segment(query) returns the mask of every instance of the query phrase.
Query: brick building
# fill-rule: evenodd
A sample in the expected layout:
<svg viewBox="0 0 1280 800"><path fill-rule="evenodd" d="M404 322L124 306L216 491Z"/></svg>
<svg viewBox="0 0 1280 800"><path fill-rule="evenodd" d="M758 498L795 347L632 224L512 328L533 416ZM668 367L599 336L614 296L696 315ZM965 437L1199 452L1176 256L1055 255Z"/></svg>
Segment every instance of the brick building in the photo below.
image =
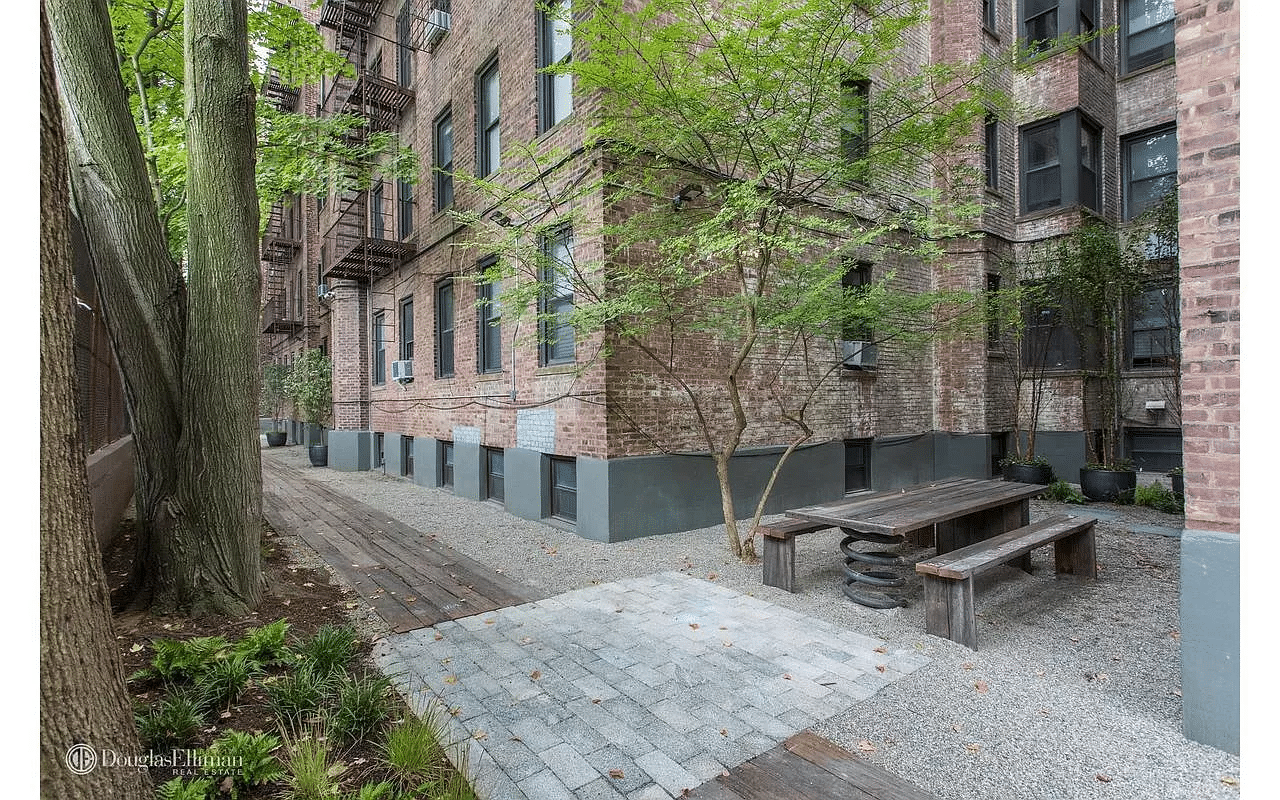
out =
<svg viewBox="0 0 1280 800"><path fill-rule="evenodd" d="M395 130L422 158L418 182L388 182L278 207L265 241L268 358L287 362L308 346L325 348L334 361L334 415L328 442L331 468L381 470L604 541L702 527L722 520L714 470L667 387L625 350L593 360L601 342L552 333L535 343L497 318L487 285L472 279L488 264L463 244L469 232L448 212L480 201L449 174L496 174L512 142L573 153L584 173L593 168L580 146L590 107L538 69L572 50L537 6L492 0L327 0L314 12L317 23L358 73L304 91L301 107L363 114L372 130ZM1018 284L1041 247L1095 219L1123 227L1176 183L1181 194L1181 271L1154 269L1124 319L1123 453L1154 474L1186 463L1188 495L1187 563L1209 560L1212 583L1238 575L1238 13L1233 2L1175 0L932 0L930 23L903 40L903 64L965 60L1021 43L1104 31L1086 44L1044 51L1029 67L1000 77L1022 109L976 130L971 167L987 177L979 236L951 242L941 264L860 264L874 278L893 268L900 288L990 290ZM816 405L813 440L793 457L774 490L771 512L870 488L888 488L951 475L990 476L1013 445L1013 374L1022 364L995 333L909 352L889 343L829 380ZM1187 611L1212 594L1214 615L1238 613L1238 601L1191 581L1183 588L1187 734L1232 750L1239 690L1206 677L1238 655L1238 646L1214 634L1210 617ZM1063 343L1048 373L1038 449L1069 480L1086 461L1099 423L1089 410L1082 352ZM743 517L782 444L777 426L754 426L733 468ZM542 243L549 256L602 251L602 240L563 228ZM1063 342L1051 318L1036 334Z"/></svg>

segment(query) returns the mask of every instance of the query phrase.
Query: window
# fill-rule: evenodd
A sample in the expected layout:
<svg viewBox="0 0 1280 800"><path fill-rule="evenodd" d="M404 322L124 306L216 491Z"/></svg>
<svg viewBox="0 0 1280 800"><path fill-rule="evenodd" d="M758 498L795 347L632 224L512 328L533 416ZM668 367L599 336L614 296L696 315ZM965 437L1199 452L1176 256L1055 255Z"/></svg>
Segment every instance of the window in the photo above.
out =
<svg viewBox="0 0 1280 800"><path fill-rule="evenodd" d="M438 450L439 464L439 486L445 488L452 488L454 484L454 443L450 441L440 441Z"/></svg>
<svg viewBox="0 0 1280 800"><path fill-rule="evenodd" d="M478 282L476 287L477 295L477 368L480 373L500 372L502 368L500 309L498 303L499 285L492 282ZM482 273L496 264L496 258L490 258L480 263L479 268Z"/></svg>
<svg viewBox="0 0 1280 800"><path fill-rule="evenodd" d="M869 489L871 440L867 439L860 440L845 440L844 490L846 494Z"/></svg>
<svg viewBox="0 0 1280 800"><path fill-rule="evenodd" d="M1001 275L988 272L986 279L987 338L988 347L995 348L999 343L1001 333L1000 306Z"/></svg>
<svg viewBox="0 0 1280 800"><path fill-rule="evenodd" d="M844 263L845 269L841 282L842 288L847 295L855 296L861 294L872 281L872 266L869 262L845 259ZM846 318L842 324L841 337L844 341L852 341L869 342L873 340L873 334L871 328L862 321Z"/></svg>
<svg viewBox="0 0 1280 800"><path fill-rule="evenodd" d="M572 522L576 520L576 460L558 457L550 457L550 511L552 517Z"/></svg>
<svg viewBox="0 0 1280 800"><path fill-rule="evenodd" d="M1003 433L993 433L991 436L991 452L990 474L993 476L1001 476L1003 472L1003 467L1002 463L1008 454L1008 449L1009 433L1005 432Z"/></svg>
<svg viewBox="0 0 1280 800"><path fill-rule="evenodd" d="M386 380L386 336L385 332L386 318L386 312L380 311L372 316L372 326L373 354L372 361L372 383L377 384L383 384Z"/></svg>
<svg viewBox="0 0 1280 800"><path fill-rule="evenodd" d="M412 61L413 49L411 31L411 8L409 2L403 2L396 18L397 64L397 81L399 85L407 87L412 84Z"/></svg>
<svg viewBox="0 0 1280 800"><path fill-rule="evenodd" d="M399 306L399 360L412 360L414 356L414 332L413 297L409 296L401 300Z"/></svg>
<svg viewBox="0 0 1280 800"><path fill-rule="evenodd" d="M1176 366L1179 346L1179 302L1175 285L1149 288L1137 295L1132 303L1130 327L1129 346L1132 368Z"/></svg>
<svg viewBox="0 0 1280 800"><path fill-rule="evenodd" d="M400 463L400 472L402 476L410 477L414 475L413 443L413 436L402 436L400 440L401 444Z"/></svg>
<svg viewBox="0 0 1280 800"><path fill-rule="evenodd" d="M398 201L398 224L399 238L403 240L408 238L413 231L414 219L413 184L403 179L397 181Z"/></svg>
<svg viewBox="0 0 1280 800"><path fill-rule="evenodd" d="M452 119L451 110L447 109L434 123L434 179L435 207L437 211L445 209L453 204L453 171L454 167Z"/></svg>
<svg viewBox="0 0 1280 800"><path fill-rule="evenodd" d="M1124 0L1121 15L1121 44L1123 72L1127 73L1160 63L1174 56L1174 28L1175 6L1174 0Z"/></svg>
<svg viewBox="0 0 1280 800"><path fill-rule="evenodd" d="M997 22L997 2L994 0L983 0L982 11L984 28L992 32L998 31Z"/></svg>
<svg viewBox="0 0 1280 800"><path fill-rule="evenodd" d="M842 121L840 133L840 153L845 164L852 169L850 180L861 180L864 176L864 162L869 154L870 130L871 125L870 112L870 80L858 78L847 78L841 82L842 94Z"/></svg>
<svg viewBox="0 0 1280 800"><path fill-rule="evenodd" d="M1030 369L1079 369L1082 365L1081 350L1075 335L1066 324L1060 304L1050 299L1043 298L1027 304L1024 310L1025 328L1023 340L1023 367Z"/></svg>
<svg viewBox="0 0 1280 800"><path fill-rule="evenodd" d="M482 178L489 175L500 167L500 123L499 78L498 62L495 57L480 73L477 82L477 175Z"/></svg>
<svg viewBox="0 0 1280 800"><path fill-rule="evenodd" d="M501 501L505 500L504 475L504 449L483 447L485 472L484 487L485 491L484 495L486 499Z"/></svg>
<svg viewBox="0 0 1280 800"><path fill-rule="evenodd" d="M384 198L384 183L380 181L371 187L369 198L369 211L370 239L385 239Z"/></svg>
<svg viewBox="0 0 1280 800"><path fill-rule="evenodd" d="M1078 204L1100 211L1101 134L1098 127L1086 119L1076 110L1053 119L1023 128L1021 138L1022 213Z"/></svg>
<svg viewBox="0 0 1280 800"><path fill-rule="evenodd" d="M1128 138L1123 141L1125 219L1132 219L1158 204L1166 194L1176 186L1178 158L1176 132L1172 126Z"/></svg>
<svg viewBox="0 0 1280 800"><path fill-rule="evenodd" d="M1097 30L1098 12L1098 0L1022 0L1022 38L1036 53L1050 49L1057 38L1066 35L1083 35L1093 33ZM1098 38L1094 37L1084 46L1096 56L1098 51Z"/></svg>
<svg viewBox="0 0 1280 800"><path fill-rule="evenodd" d="M988 112L985 117L984 124L985 164L986 187L993 190L999 190L999 150L998 146L999 132L998 119L994 113Z"/></svg>
<svg viewBox="0 0 1280 800"><path fill-rule="evenodd" d="M1183 465L1183 448L1181 431L1177 429L1159 429L1125 428L1126 452L1136 468L1152 472L1165 472Z"/></svg>
<svg viewBox="0 0 1280 800"><path fill-rule="evenodd" d="M546 10L539 12L539 69L565 65L571 60L572 40L568 21L572 13L570 0L549 0ZM572 113L572 76L568 74L554 74L540 73L539 78L539 94L540 132L549 129Z"/></svg>
<svg viewBox="0 0 1280 800"><path fill-rule="evenodd" d="M376 468L385 465L384 450L384 433L380 432L375 432L374 437L374 462L373 466Z"/></svg>
<svg viewBox="0 0 1280 800"><path fill-rule="evenodd" d="M574 304L574 295L572 281L572 261L573 239L571 228L566 226L544 235L542 239L541 250L544 262L540 277L543 289L540 301L540 365L572 362L575 358L574 333L570 320Z"/></svg>
<svg viewBox="0 0 1280 800"><path fill-rule="evenodd" d="M436 377L452 377L454 373L454 284L451 277L436 283L435 292L435 323Z"/></svg>

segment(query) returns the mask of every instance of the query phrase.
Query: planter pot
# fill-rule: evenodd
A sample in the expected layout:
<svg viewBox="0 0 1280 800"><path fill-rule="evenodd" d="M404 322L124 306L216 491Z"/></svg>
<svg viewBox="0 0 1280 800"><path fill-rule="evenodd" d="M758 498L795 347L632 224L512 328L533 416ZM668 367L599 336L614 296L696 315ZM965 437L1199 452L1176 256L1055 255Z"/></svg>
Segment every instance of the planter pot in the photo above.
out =
<svg viewBox="0 0 1280 800"><path fill-rule="evenodd" d="M1047 485L1053 482L1053 472L1050 465L1038 465L1010 463L1003 465L1002 470L1003 478L1007 481L1013 481L1032 484Z"/></svg>
<svg viewBox="0 0 1280 800"><path fill-rule="evenodd" d="M1171 482L1172 490L1175 494L1180 496L1184 495L1184 475L1180 474L1169 475Z"/></svg>
<svg viewBox="0 0 1280 800"><path fill-rule="evenodd" d="M285 445L287 438L287 433L283 431L272 431L266 433L267 444L271 447L277 447Z"/></svg>
<svg viewBox="0 0 1280 800"><path fill-rule="evenodd" d="M309 457L311 465L317 467L327 466L327 445L311 445L308 450Z"/></svg>
<svg viewBox="0 0 1280 800"><path fill-rule="evenodd" d="M1091 501L1114 502L1122 498L1131 498L1137 482L1137 473L1132 470L1112 470L1081 468L1080 473L1081 492Z"/></svg>

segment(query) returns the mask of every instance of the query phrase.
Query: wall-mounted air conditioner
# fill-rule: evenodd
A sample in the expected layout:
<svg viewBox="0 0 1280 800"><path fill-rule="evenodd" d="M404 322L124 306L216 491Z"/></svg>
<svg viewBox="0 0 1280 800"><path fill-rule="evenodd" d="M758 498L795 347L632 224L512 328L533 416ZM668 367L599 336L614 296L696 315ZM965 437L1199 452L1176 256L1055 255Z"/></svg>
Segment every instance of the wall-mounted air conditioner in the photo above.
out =
<svg viewBox="0 0 1280 800"><path fill-rule="evenodd" d="M449 12L438 9L434 9L429 12L425 22L424 41L424 48L432 52L451 28L451 16Z"/></svg>
<svg viewBox="0 0 1280 800"><path fill-rule="evenodd" d="M846 340L841 342L842 358L842 366L848 369L870 369L876 366L876 345L870 341Z"/></svg>
<svg viewBox="0 0 1280 800"><path fill-rule="evenodd" d="M403 384L413 381L413 360L398 360L391 362L391 379Z"/></svg>

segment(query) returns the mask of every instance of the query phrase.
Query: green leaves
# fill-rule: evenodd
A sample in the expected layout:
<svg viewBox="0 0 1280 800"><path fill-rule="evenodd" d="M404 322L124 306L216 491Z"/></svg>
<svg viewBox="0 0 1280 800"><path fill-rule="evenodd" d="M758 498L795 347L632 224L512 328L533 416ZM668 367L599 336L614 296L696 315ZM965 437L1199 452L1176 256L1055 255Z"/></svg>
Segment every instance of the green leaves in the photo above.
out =
<svg viewBox="0 0 1280 800"><path fill-rule="evenodd" d="M330 413L332 404L332 367L329 359L319 348L308 348L294 363L285 382L286 393L293 401L295 408L303 417L304 421L314 424L324 421Z"/></svg>

